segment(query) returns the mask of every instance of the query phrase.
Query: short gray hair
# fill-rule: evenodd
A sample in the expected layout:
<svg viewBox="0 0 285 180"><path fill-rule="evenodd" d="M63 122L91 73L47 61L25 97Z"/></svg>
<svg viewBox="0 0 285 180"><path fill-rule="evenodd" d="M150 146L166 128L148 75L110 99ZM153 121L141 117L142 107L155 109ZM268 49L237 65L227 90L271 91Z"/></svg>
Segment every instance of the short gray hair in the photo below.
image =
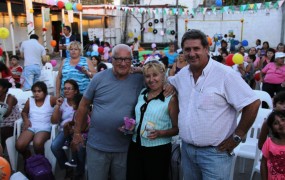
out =
<svg viewBox="0 0 285 180"><path fill-rule="evenodd" d="M131 47L125 44L119 44L115 46L112 50L112 56L115 57L117 53L121 50L128 50L126 51L130 52L132 58L132 49L130 48Z"/></svg>

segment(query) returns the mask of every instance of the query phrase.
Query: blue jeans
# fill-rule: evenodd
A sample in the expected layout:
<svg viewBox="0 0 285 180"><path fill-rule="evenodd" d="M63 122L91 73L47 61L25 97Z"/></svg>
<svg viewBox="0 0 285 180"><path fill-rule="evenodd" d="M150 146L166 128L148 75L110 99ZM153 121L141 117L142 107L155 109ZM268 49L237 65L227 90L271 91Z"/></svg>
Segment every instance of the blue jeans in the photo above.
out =
<svg viewBox="0 0 285 180"><path fill-rule="evenodd" d="M36 64L33 65L25 66L23 71L23 75L22 75L24 79L23 90L31 90L32 85L36 82L39 81L40 76L41 72L41 70L40 65Z"/></svg>
<svg viewBox="0 0 285 180"><path fill-rule="evenodd" d="M233 156L231 156L227 153L218 151L216 147L209 146L205 147L199 147L188 144L183 141L182 144L182 166L183 170L184 180L194 180L198 179L209 180L225 180L229 179L230 175L231 168Z"/></svg>
<svg viewBox="0 0 285 180"><path fill-rule="evenodd" d="M65 152L62 148L64 144L64 142L70 137L65 137L63 131L60 131L53 141L51 145L51 149L58 162L61 169L63 169L66 167L64 163L68 161L68 159ZM85 162L86 152L86 148L82 147L81 147L79 151L75 152L72 153L72 158L74 158L77 164L76 173L76 175L80 175L84 173L85 169Z"/></svg>
<svg viewBox="0 0 285 180"><path fill-rule="evenodd" d="M114 180L125 180L126 178L126 168L127 156L127 152L106 152L102 151L92 148L87 145L87 157L88 179L94 179L96 176L95 180L106 180L108 179L108 175L111 174L111 179ZM110 169L111 173L109 171Z"/></svg>

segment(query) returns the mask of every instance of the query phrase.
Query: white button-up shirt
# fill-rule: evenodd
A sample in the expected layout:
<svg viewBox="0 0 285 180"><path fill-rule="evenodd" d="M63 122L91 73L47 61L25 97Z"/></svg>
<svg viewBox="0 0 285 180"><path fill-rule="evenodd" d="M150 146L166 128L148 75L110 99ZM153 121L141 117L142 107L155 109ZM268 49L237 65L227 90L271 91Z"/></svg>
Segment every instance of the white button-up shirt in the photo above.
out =
<svg viewBox="0 0 285 180"><path fill-rule="evenodd" d="M179 133L184 142L199 146L216 146L233 133L237 125L236 119L238 112L251 103L258 99L257 97L248 84L229 67L228 67L211 59L210 60L195 84L193 75L189 68L189 65L185 67L175 76L169 77L169 81L175 87L178 92L179 106L180 111L178 119Z"/></svg>

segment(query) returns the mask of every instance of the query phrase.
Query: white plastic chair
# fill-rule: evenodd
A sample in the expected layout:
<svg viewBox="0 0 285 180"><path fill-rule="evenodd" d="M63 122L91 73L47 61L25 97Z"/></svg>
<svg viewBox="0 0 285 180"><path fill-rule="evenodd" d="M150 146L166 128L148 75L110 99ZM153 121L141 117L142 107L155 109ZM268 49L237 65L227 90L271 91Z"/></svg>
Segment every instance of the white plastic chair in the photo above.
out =
<svg viewBox="0 0 285 180"><path fill-rule="evenodd" d="M9 157L11 165L12 170L17 171L18 159L18 153L15 147L16 141L20 135L21 131L21 127L23 122L22 118L21 118L14 122L14 129L13 136L8 138L6 141L6 144ZM52 125L52 129L50 139L46 141L45 146L45 156L49 161L51 164L53 173L55 173L56 163L56 159L51 150L51 144L55 137L56 137L58 130L58 125ZM29 144L32 145L32 142Z"/></svg>
<svg viewBox="0 0 285 180"><path fill-rule="evenodd" d="M250 180L252 180L254 176L255 173L260 173L260 169L262 154L261 150L259 149L257 145L256 146L256 152L254 161L252 170Z"/></svg>
<svg viewBox="0 0 285 180"><path fill-rule="evenodd" d="M46 63L45 66L42 67L41 74L40 79L39 77L40 81L46 82L44 83L47 85L48 91L50 94L53 93L54 87L56 86L54 86L55 84L53 76L53 68L51 63Z"/></svg>
<svg viewBox="0 0 285 180"><path fill-rule="evenodd" d="M53 85L53 90L52 90L55 96L56 90L56 81L58 73L58 71L52 71L52 76L54 84Z"/></svg>
<svg viewBox="0 0 285 180"><path fill-rule="evenodd" d="M256 148L261 127L264 121L264 119L268 117L268 115L273 111L270 109L259 108L259 110L256 118L254 123L247 133L246 141L239 144L239 145L234 151L237 157L241 157L241 161L240 172L244 172L245 163L244 159L255 159L256 152ZM235 161L233 161L234 166L235 165Z"/></svg>
<svg viewBox="0 0 285 180"><path fill-rule="evenodd" d="M23 91L20 95L19 93L19 97L16 97L18 101L18 105L21 111L24 107L25 105L25 104L30 97L33 97L33 94L31 90L27 91Z"/></svg>
<svg viewBox="0 0 285 180"><path fill-rule="evenodd" d="M260 100L262 102L266 102L268 104L269 108L269 109L273 109L273 102L271 97L267 92L259 90L253 90ZM261 103L260 108L262 104L263 103Z"/></svg>
<svg viewBox="0 0 285 180"><path fill-rule="evenodd" d="M13 95L14 96L18 99L20 97L21 97L22 92L23 93L22 89L16 88L9 88L8 93L9 94Z"/></svg>

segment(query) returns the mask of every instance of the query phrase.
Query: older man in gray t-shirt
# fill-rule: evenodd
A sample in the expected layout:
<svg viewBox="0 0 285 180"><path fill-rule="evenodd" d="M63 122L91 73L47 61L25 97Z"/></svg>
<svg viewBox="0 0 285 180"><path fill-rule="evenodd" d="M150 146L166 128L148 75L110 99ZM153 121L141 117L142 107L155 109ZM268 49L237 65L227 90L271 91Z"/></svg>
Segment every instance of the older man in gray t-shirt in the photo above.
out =
<svg viewBox="0 0 285 180"><path fill-rule="evenodd" d="M125 116L134 117L134 109L137 102L137 98L143 86L143 78L142 74L130 74L131 62L132 58L131 53L131 49L128 45L120 44L113 48L113 69L109 69L99 73L94 76L82 99L76 114L76 124L74 130L73 147L80 145L83 141L81 134L81 130L90 104L93 104L90 127L88 136L87 147L87 157L88 179L105 180L108 178L109 170L111 170L111 178L114 180L122 180L126 179L126 169L127 153L130 137L125 135L117 129L125 123L123 119Z"/></svg>

